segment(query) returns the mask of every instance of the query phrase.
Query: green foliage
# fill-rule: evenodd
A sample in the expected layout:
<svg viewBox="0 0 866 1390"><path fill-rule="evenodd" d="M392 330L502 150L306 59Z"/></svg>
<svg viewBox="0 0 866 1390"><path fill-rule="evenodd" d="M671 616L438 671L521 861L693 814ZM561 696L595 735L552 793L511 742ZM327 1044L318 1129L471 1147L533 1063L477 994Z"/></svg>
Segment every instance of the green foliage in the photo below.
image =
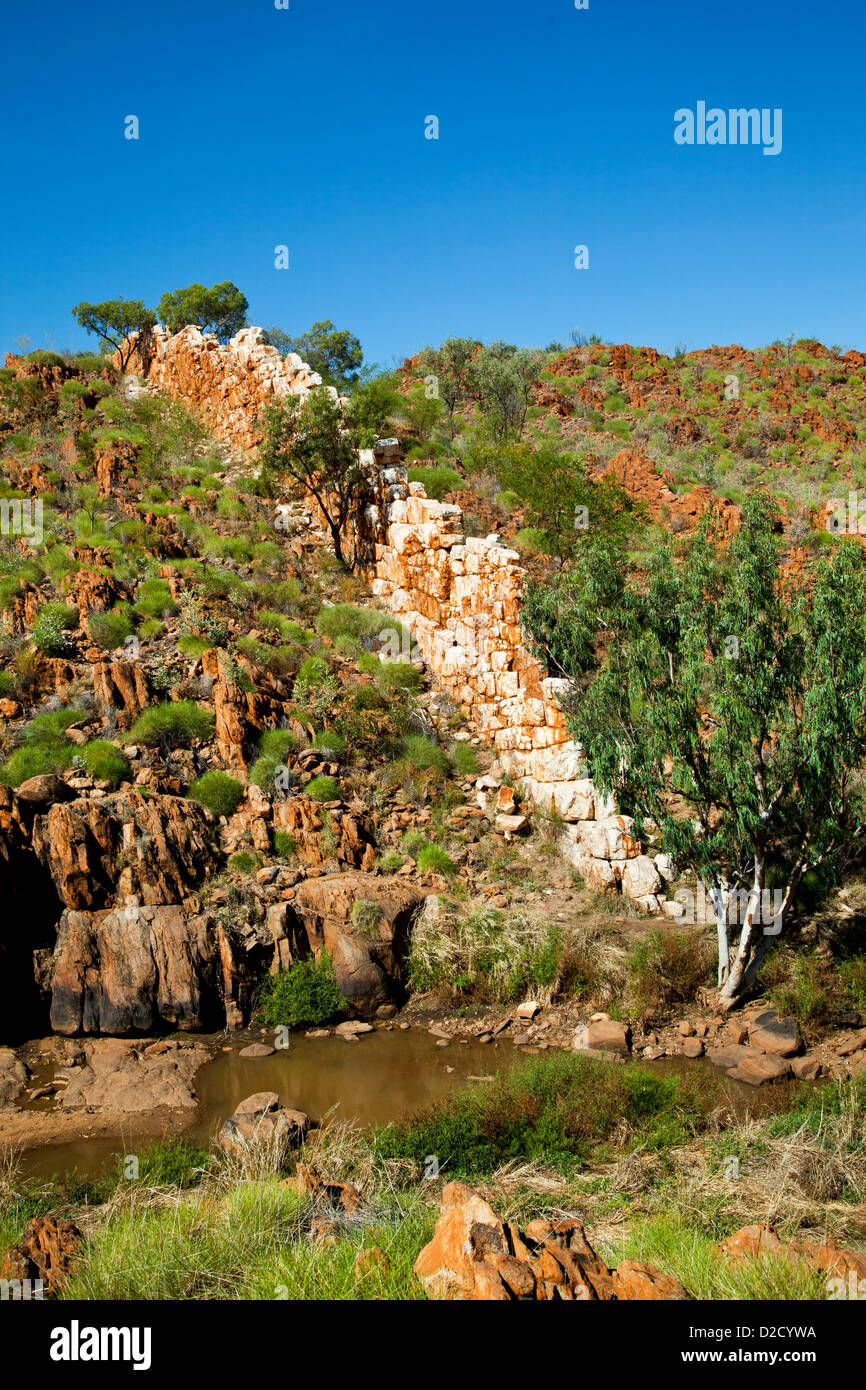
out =
<svg viewBox="0 0 866 1390"><path fill-rule="evenodd" d="M164 579L156 578L151 578L144 581L139 585L136 602L133 611L141 618L161 618L169 613L177 612L177 605L173 599L168 583Z"/></svg>
<svg viewBox="0 0 866 1390"><path fill-rule="evenodd" d="M77 750L75 745L65 737L65 730L83 718L84 711L76 707L35 716L23 731L23 745L17 748L0 768L0 783L15 787L34 776L61 772L70 767Z"/></svg>
<svg viewBox="0 0 866 1390"><path fill-rule="evenodd" d="M200 803L217 816L231 816L236 810L244 795L243 785L236 779L218 769L211 769L189 786L188 795L190 799Z"/></svg>
<svg viewBox="0 0 866 1390"><path fill-rule="evenodd" d="M343 540L349 529L349 522L368 484L357 454L359 440L356 432L325 387L311 389L303 403L299 396L289 396L263 412L265 436L260 455L265 473L287 477L291 496L299 500L310 493L316 499L330 531L335 555L341 564L349 564L343 549Z"/></svg>
<svg viewBox="0 0 866 1390"><path fill-rule="evenodd" d="M70 631L78 626L79 618L78 611L75 607L58 602L48 602L40 608L32 629L31 636L35 646L47 656L64 656L74 649L74 643L69 635Z"/></svg>
<svg viewBox="0 0 866 1390"><path fill-rule="evenodd" d="M287 832L282 830L279 830L274 833L274 851L277 856L281 858L290 859L296 855L298 846L296 839Z"/></svg>
<svg viewBox="0 0 866 1390"><path fill-rule="evenodd" d="M457 868L454 862L448 854L441 846L429 844L419 850L416 861L419 872L423 874L429 873L442 875L449 877L457 873Z"/></svg>
<svg viewBox="0 0 866 1390"><path fill-rule="evenodd" d="M95 612L90 614L87 619L88 630L93 641L102 648L110 651L123 645L125 639L135 631L135 625L128 604L118 604L107 612Z"/></svg>
<svg viewBox="0 0 866 1390"><path fill-rule="evenodd" d="M390 695L398 691L418 691L421 686L421 676L411 663L399 661L384 661L371 654L364 654L358 661L359 668L373 676L375 682L384 695Z"/></svg>
<svg viewBox="0 0 866 1390"><path fill-rule="evenodd" d="M31 777L52 773L60 773L71 765L75 750L71 743L45 742L32 745L26 745L16 749L0 767L0 784L16 787Z"/></svg>
<svg viewBox="0 0 866 1390"><path fill-rule="evenodd" d="M215 333L220 342L226 343L246 325L247 299L231 281L215 284L209 289L197 283L164 294L157 305L159 320L174 334L190 324L196 324L206 333Z"/></svg>
<svg viewBox="0 0 866 1390"><path fill-rule="evenodd" d="M522 433L534 388L539 379L543 363L543 354L533 350L511 346L500 341L479 349L473 357L468 370L469 388L473 398L478 402L485 426L495 441L502 442L510 438L518 438Z"/></svg>
<svg viewBox="0 0 866 1390"><path fill-rule="evenodd" d="M431 466L425 467L409 468L408 475L410 481L423 484L426 495L430 498L441 501L446 494L458 491L464 487L465 483L461 475L454 470L445 466Z"/></svg>
<svg viewBox="0 0 866 1390"><path fill-rule="evenodd" d="M334 640L343 635L352 637L359 643L376 636L388 628L394 626L394 621L376 610L345 603L341 603L325 607L319 613L316 624L317 631L322 636Z"/></svg>
<svg viewBox="0 0 866 1390"><path fill-rule="evenodd" d="M246 851L241 851L232 855L229 860L229 869L234 873L244 875L248 875L254 872L259 866L261 861L259 855L254 855Z"/></svg>
<svg viewBox="0 0 866 1390"><path fill-rule="evenodd" d="M186 1136L178 1136L165 1139L152 1141L144 1145L136 1156L138 1160L138 1177L134 1180L147 1187L171 1187L182 1191L197 1186L209 1166L210 1156L207 1149ZM117 1180L124 1185L130 1182L125 1173L126 1156L117 1155Z"/></svg>
<svg viewBox="0 0 866 1390"><path fill-rule="evenodd" d="M453 441L455 433L455 417L458 410L468 403L472 391L471 380L473 356L476 350L476 342L467 338L451 338L444 341L437 350L431 347L424 349L420 356L420 368L424 375L434 377L436 389L446 417L449 437Z"/></svg>
<svg viewBox="0 0 866 1390"><path fill-rule="evenodd" d="M271 756L261 756L254 761L250 770L249 779L251 783L266 791L273 792L275 788L275 775L279 767L283 765L283 759Z"/></svg>
<svg viewBox="0 0 866 1390"><path fill-rule="evenodd" d="M113 743L107 740L94 740L87 743L81 750L87 772L98 781L108 781L115 787L131 777L130 763L124 753Z"/></svg>
<svg viewBox="0 0 866 1390"><path fill-rule="evenodd" d="M450 767L448 755L436 743L422 735L409 735L404 741L403 749L406 762L412 767L420 770L425 769L432 769L443 774L447 773Z"/></svg>
<svg viewBox="0 0 866 1390"><path fill-rule="evenodd" d="M213 737L215 725L214 716L191 701L185 700L154 705L144 709L129 731L129 743L160 744L170 747L189 743L194 739L206 740Z"/></svg>
<svg viewBox="0 0 866 1390"><path fill-rule="evenodd" d="M344 759L348 751L348 743L346 738L332 729L328 729L315 734L311 746L333 755L337 759Z"/></svg>
<svg viewBox="0 0 866 1390"><path fill-rule="evenodd" d="M305 687L314 689L321 688L330 677L330 669L326 661L317 657L309 657L302 663L297 673L296 682Z"/></svg>
<svg viewBox="0 0 866 1390"><path fill-rule="evenodd" d="M280 762L284 762L290 754L296 753L299 748L299 741L293 733L286 729L265 730L260 736L259 745L262 755Z"/></svg>
<svg viewBox="0 0 866 1390"><path fill-rule="evenodd" d="M454 744L451 750L451 763L455 774L460 777L470 777L478 774L479 768L476 751L471 744L460 741Z"/></svg>
<svg viewBox="0 0 866 1390"><path fill-rule="evenodd" d="M614 1067L602 1062L565 1055L531 1060L509 1074L456 1093L451 1099L378 1132L377 1149L384 1158L409 1158L423 1164L428 1154L435 1154L446 1176L472 1177L491 1172L505 1164L539 1159L569 1169L593 1159L598 1160L617 1132L627 1132L629 1147L662 1148L687 1141L706 1122L705 1103L700 1081L659 1076L635 1063Z"/></svg>
<svg viewBox="0 0 866 1390"><path fill-rule="evenodd" d="M305 795L314 801L325 802L338 801L341 797L341 790L339 782L335 778L325 775L321 775L311 779L304 789Z"/></svg>
<svg viewBox="0 0 866 1390"><path fill-rule="evenodd" d="M325 1022L343 1011L345 1002L338 988L330 955L323 951L317 959L313 956L295 963L287 970L269 978L265 983L259 1001L259 1015L265 1026L276 1027L283 1026L294 1027Z"/></svg>
<svg viewBox="0 0 866 1390"><path fill-rule="evenodd" d="M394 389L393 374L385 373L373 377L354 387L346 411L347 421L354 432L360 447L371 447L377 439L389 434L390 421L400 408L403 400L401 393Z"/></svg>
<svg viewBox="0 0 866 1390"><path fill-rule="evenodd" d="M359 339L347 330L338 330L330 319L314 323L310 329L293 340L276 328L267 330L270 339L284 355L293 350L316 372L321 375L325 383L344 389L356 381L364 357ZM274 334L279 338L275 343Z"/></svg>
<svg viewBox="0 0 866 1390"><path fill-rule="evenodd" d="M213 644L209 638L188 633L179 637L177 641L178 650L191 658L200 659L204 652L210 649ZM144 624L141 630L144 634Z"/></svg>
<svg viewBox="0 0 866 1390"><path fill-rule="evenodd" d="M549 444L534 450L522 444L507 451L498 473L506 487L518 495L524 505L526 526L519 534L526 549L545 552L562 559L570 557L579 546L611 539L620 543L626 539L643 514L620 485L610 478L592 479L578 454L560 451Z"/></svg>
<svg viewBox="0 0 866 1390"><path fill-rule="evenodd" d="M118 299L96 303L82 302L72 308L73 317L87 332L98 336L103 347L117 349L120 354L120 371L125 371L133 349L126 340L132 332L144 333L156 323L156 316L152 310L147 309L143 301Z"/></svg>
<svg viewBox="0 0 866 1390"><path fill-rule="evenodd" d="M680 557L666 541L648 559L645 578L629 578L623 559L603 547L595 550L592 567L577 567L542 614L530 595L524 617L538 644L577 683L564 703L570 732L587 750L592 779L635 819L638 839L648 816L661 828L664 849L714 887L731 883L756 897L773 883L785 885L780 914L783 928L793 914L800 882L810 869L826 881L842 871L866 822L859 770L866 757L866 565L859 545L845 541L811 559L799 572L782 575L782 542L774 530L776 508L765 496L747 498L739 532L723 549L710 512ZM720 965L724 1001L732 1001L749 985L774 937L761 931L753 913L744 924L735 958L728 970L726 939L720 927ZM693 815L674 814L667 796L672 789L694 808ZM605 654L593 649L597 631L605 631Z"/></svg>
<svg viewBox="0 0 866 1390"><path fill-rule="evenodd" d="M628 965L631 976L631 990L637 1010L645 1017L661 1016L676 1005L694 1002L698 988L708 985L712 977L712 952L706 936L702 934L652 931L634 946L628 958Z"/></svg>

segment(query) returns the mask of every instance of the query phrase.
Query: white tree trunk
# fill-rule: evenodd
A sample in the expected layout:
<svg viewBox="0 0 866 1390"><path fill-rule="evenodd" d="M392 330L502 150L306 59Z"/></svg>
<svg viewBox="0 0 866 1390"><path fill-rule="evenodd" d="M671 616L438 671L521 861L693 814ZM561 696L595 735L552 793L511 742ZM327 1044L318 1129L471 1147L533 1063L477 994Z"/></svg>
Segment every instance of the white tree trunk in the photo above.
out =
<svg viewBox="0 0 866 1390"><path fill-rule="evenodd" d="M765 873L764 859L756 856L753 886L750 890L746 912L734 961L721 988L719 998L720 1007L726 1011L734 1008L740 996L751 983L769 945L770 938L765 938L755 946L755 941L760 931L760 909Z"/></svg>

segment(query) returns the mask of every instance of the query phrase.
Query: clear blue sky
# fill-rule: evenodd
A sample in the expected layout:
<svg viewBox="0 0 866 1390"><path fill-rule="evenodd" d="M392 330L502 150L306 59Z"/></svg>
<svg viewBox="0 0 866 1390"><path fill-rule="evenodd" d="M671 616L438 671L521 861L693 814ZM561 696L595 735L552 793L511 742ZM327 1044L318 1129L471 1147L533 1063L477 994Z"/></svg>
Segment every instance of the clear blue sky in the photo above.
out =
<svg viewBox="0 0 866 1390"><path fill-rule="evenodd" d="M866 143L863 69L866 11L860 0L733 0L714 6L695 0L592 0L586 12L565 0L293 0L285 12L268 0L153 0L148 4L46 2L6 9L0 96L4 137L0 351L26 333L35 346L82 347L89 341L69 316L73 302L123 296L155 304L162 292L195 281L234 280L249 297L251 321L298 332L326 316L359 334L368 358L385 364L454 333L542 346L578 326L607 340L656 345L760 344L793 333L847 346L866 347ZM783 152L770 158L757 147L678 147L673 140L674 110L707 105L783 108ZM122 122L131 113L140 119L140 140L125 140ZM291 269L274 269L274 246L289 245ZM589 245L590 269L574 270L573 248ZM439 116L440 140L424 139L424 117Z"/></svg>

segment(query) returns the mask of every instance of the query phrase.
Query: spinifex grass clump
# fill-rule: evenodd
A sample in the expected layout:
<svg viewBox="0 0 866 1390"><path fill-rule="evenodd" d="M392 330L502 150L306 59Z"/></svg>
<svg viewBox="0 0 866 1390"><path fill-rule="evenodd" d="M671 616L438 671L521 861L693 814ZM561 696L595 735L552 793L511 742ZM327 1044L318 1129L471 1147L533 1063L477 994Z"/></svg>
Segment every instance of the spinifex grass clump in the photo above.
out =
<svg viewBox="0 0 866 1390"><path fill-rule="evenodd" d="M188 793L189 798L203 805L214 814L220 816L232 816L243 798L244 792L243 785L236 779L219 769L212 769L190 785Z"/></svg>
<svg viewBox="0 0 866 1390"><path fill-rule="evenodd" d="M36 716L24 730L22 745L16 749L0 768L0 783L14 787L34 776L61 772L71 767L77 748L65 735L65 730L86 716L82 709L70 708Z"/></svg>
<svg viewBox="0 0 866 1390"><path fill-rule="evenodd" d="M214 716L192 701L183 700L151 706L145 709L134 723L129 733L129 742L151 745L161 744L169 747L188 743L194 739L208 739L213 736L215 725Z"/></svg>

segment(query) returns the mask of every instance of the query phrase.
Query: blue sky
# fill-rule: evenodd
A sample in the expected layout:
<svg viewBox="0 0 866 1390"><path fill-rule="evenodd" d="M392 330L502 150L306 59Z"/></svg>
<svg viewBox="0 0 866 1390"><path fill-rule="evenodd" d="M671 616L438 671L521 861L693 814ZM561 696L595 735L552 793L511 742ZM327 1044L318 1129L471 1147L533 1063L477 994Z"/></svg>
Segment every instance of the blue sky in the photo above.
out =
<svg viewBox="0 0 866 1390"><path fill-rule="evenodd" d="M250 300L250 320L296 333L325 316L359 334L369 359L386 364L453 333L543 346L577 327L606 339L669 348L735 342L754 346L793 333L847 346L866 347L866 141L862 70L866 11L858 2L738 0L712 7L690 0L592 0L583 12L570 0L294 0L282 11L270 0L74 5L51 1L6 11L1 97L4 135L4 207L0 223L0 351L27 334L34 346L83 347L89 341L68 313L74 302L124 296L155 304L164 291L192 282L236 281ZM680 147L673 142L674 111L708 105L783 109L783 152L770 158L758 147ZM124 117L139 116L140 140L124 140ZM274 246L289 245L290 269L274 269ZM589 246L589 270L573 268L575 245ZM427 115L440 118L439 140L423 138Z"/></svg>

